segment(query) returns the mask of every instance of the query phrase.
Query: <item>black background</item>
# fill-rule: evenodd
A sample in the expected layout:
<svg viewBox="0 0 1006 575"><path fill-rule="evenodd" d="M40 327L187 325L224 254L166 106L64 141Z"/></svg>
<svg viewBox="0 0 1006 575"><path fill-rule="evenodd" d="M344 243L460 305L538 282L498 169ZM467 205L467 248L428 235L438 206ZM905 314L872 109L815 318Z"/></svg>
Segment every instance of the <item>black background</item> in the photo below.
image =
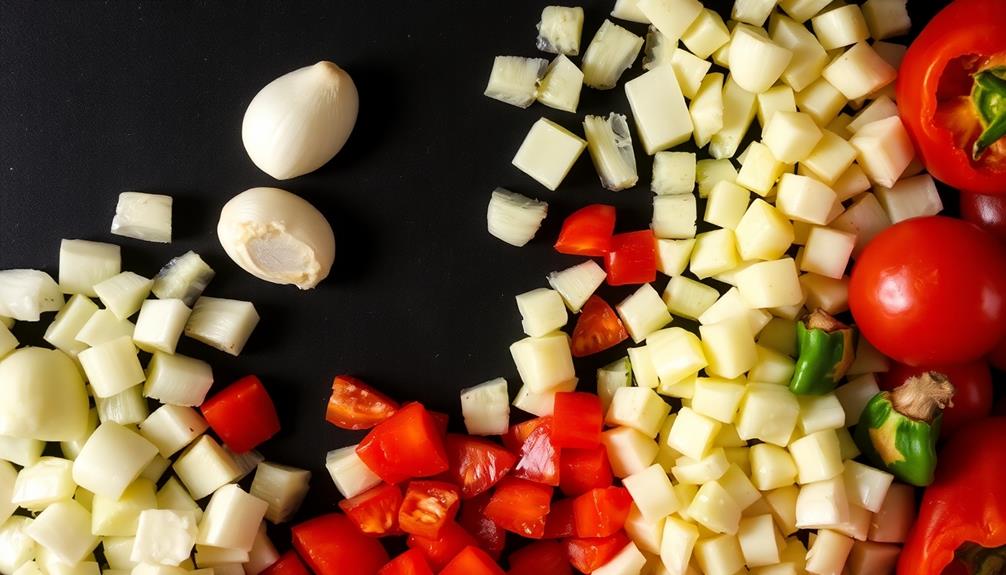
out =
<svg viewBox="0 0 1006 575"><path fill-rule="evenodd" d="M452 415L451 428L463 431L457 391L495 377L507 377L513 394L519 385L507 346L523 336L513 295L545 285L545 274L581 261L550 249L564 215L590 202L616 204L620 231L647 227L651 210L650 161L638 148L640 185L617 194L603 190L585 152L557 192L549 192L509 164L531 123L543 115L579 132L583 113L629 112L622 88L603 93L584 88L577 116L538 105L524 111L481 96L495 55L549 56L535 51L535 27L545 1L314 1L225 2L0 0L0 268L40 268L56 276L60 238L81 238L121 244L124 268L150 277L170 258L193 248L218 272L206 295L252 300L263 317L243 354L236 359L183 337L178 351L213 363L218 388L247 373L259 373L274 397L284 428L260 450L271 460L311 469L315 475L301 518L336 509L338 494L323 467L326 451L357 442L363 434L338 431L323 419L332 376L355 373L400 400L416 399ZM352 74L361 96L360 116L348 144L332 162L313 174L280 183L256 168L246 155L239 134L244 110L257 91L275 77L322 59L333 60ZM312 292L264 283L244 273L226 257L215 236L219 208L233 195L255 186L277 186L301 194L327 215L337 236L337 258L331 276ZM108 234L118 193L130 190L174 195L174 243L160 246ZM498 185L550 202L550 214L534 242L521 249L506 245L486 233L485 212L490 193ZM587 2L581 52L610 10L612 0ZM594 368L622 354L614 350L577 364L582 386L592 388ZM911 1L916 31L943 2ZM22 324L15 331L27 343L42 344L39 327ZM629 291L605 289L601 292L613 304ZM641 35L646 26L615 21ZM731 2L708 2L726 15ZM623 80L641 73L639 59Z"/></svg>

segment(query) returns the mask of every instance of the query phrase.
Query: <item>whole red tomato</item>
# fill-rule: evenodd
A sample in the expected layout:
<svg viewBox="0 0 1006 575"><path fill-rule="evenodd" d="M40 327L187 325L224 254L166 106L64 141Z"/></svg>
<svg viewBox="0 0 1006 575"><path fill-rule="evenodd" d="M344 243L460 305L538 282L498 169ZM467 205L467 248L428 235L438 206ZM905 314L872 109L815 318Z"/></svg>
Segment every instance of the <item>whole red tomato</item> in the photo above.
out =
<svg viewBox="0 0 1006 575"><path fill-rule="evenodd" d="M988 416L992 408L993 396L992 379L988 364L983 360L952 366L910 366L894 362L891 368L880 380L881 389L890 390L904 383L908 378L932 371L938 372L947 376L956 389L952 406L944 410L941 432L941 437L949 437L966 424Z"/></svg>
<svg viewBox="0 0 1006 575"><path fill-rule="evenodd" d="M934 216L907 220L890 227L875 237L867 246L853 268L849 289L850 309L862 334L883 354L908 365L950 365L974 361L986 355L1006 334L1006 251L995 239L974 225L957 219Z"/></svg>
<svg viewBox="0 0 1006 575"><path fill-rule="evenodd" d="M977 225L997 237L1002 241L1006 243L1006 195L987 195L962 192L960 196L960 213L962 218Z"/></svg>

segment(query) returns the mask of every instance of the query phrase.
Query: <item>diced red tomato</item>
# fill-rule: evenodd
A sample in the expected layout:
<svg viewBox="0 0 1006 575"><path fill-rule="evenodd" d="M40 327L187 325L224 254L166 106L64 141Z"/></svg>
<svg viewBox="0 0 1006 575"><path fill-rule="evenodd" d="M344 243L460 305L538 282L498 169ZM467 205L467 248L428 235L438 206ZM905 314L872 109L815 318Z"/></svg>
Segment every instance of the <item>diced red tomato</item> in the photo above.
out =
<svg viewBox="0 0 1006 575"><path fill-rule="evenodd" d="M574 538L566 541L567 555L572 566L581 572L589 574L609 562L630 542L624 531L619 531L609 536L601 538Z"/></svg>
<svg viewBox="0 0 1006 575"><path fill-rule="evenodd" d="M626 489L622 487L608 487L592 490L576 498L573 504L574 520L577 536L581 538L589 538L606 537L622 529L628 516L632 502L631 497Z"/></svg>
<svg viewBox="0 0 1006 575"><path fill-rule="evenodd" d="M398 521L399 510L402 504L402 491L397 485L382 484L352 498L340 501L338 505L349 518L354 521L361 532L369 535L382 536L400 533Z"/></svg>
<svg viewBox="0 0 1006 575"><path fill-rule="evenodd" d="M260 575L311 575L300 558L294 550L289 550L282 555L271 565L260 573Z"/></svg>
<svg viewBox="0 0 1006 575"><path fill-rule="evenodd" d="M573 510L573 499L567 499L554 500L550 506L550 511L547 518L543 538L546 539L557 539L575 537L576 535Z"/></svg>
<svg viewBox="0 0 1006 575"><path fill-rule="evenodd" d="M634 232L615 234L612 238L612 249L606 256L605 263L608 284L613 286L648 283L656 280L656 239L651 229Z"/></svg>
<svg viewBox="0 0 1006 575"><path fill-rule="evenodd" d="M253 449L279 432L280 424L273 402L258 377L252 375L239 379L202 404L200 408L204 417L214 431L231 450L237 453L243 453Z"/></svg>
<svg viewBox="0 0 1006 575"><path fill-rule="evenodd" d="M613 475L604 445L589 449L564 449L561 454L560 467L560 488L565 495L573 497L583 494L595 488L603 488L611 485L613 481Z"/></svg>
<svg viewBox="0 0 1006 575"><path fill-rule="evenodd" d="M531 419L518 424L512 425L506 433L502 437L503 444L510 452L519 455L522 447L528 436L538 427L550 422L552 418L549 416Z"/></svg>
<svg viewBox="0 0 1006 575"><path fill-rule="evenodd" d="M339 375L334 378L332 386L332 393L326 410L326 420L336 426L344 429L355 430L369 429L392 416L399 408L398 403L357 378L346 375Z"/></svg>
<svg viewBox="0 0 1006 575"><path fill-rule="evenodd" d="M560 451L552 442L551 436L552 422L550 417L546 422L536 428L530 433L520 449L520 458L516 465L512 474L513 476L553 486L558 486L560 481Z"/></svg>
<svg viewBox="0 0 1006 575"><path fill-rule="evenodd" d="M564 220L555 248L560 253L573 255L592 256L605 256L611 249L612 237L615 226L616 212L613 206L601 204L594 204L583 207L574 212Z"/></svg>
<svg viewBox="0 0 1006 575"><path fill-rule="evenodd" d="M498 560L506 543L506 531L484 515L484 510L490 499L486 493L463 503L458 522L462 527L475 537L482 549Z"/></svg>
<svg viewBox="0 0 1006 575"><path fill-rule="evenodd" d="M597 295L592 295L583 306L572 335L571 352L574 357L585 357L614 347L628 338L628 334L621 320L611 306Z"/></svg>
<svg viewBox="0 0 1006 575"><path fill-rule="evenodd" d="M398 516L399 525L404 532L431 539L438 538L441 530L446 523L454 520L460 505L460 493L457 487L449 483L438 481L413 481L408 484Z"/></svg>
<svg viewBox="0 0 1006 575"><path fill-rule="evenodd" d="M367 434L356 450L358 456L374 473L387 483L396 484L415 477L430 477L446 471L449 467L442 437L431 414L419 403L409 403L396 412L393 416L379 424Z"/></svg>
<svg viewBox="0 0 1006 575"><path fill-rule="evenodd" d="M572 570L567 556L566 545L555 541L539 541L526 546L512 553L508 558L510 566L509 575L572 575Z"/></svg>
<svg viewBox="0 0 1006 575"><path fill-rule="evenodd" d="M435 423L437 428L439 431L441 436L446 435L448 429L449 421L449 415L441 412L429 411L429 412Z"/></svg>
<svg viewBox="0 0 1006 575"><path fill-rule="evenodd" d="M434 575L434 574L422 552L416 549L411 549L393 559L378 572L378 575Z"/></svg>
<svg viewBox="0 0 1006 575"><path fill-rule="evenodd" d="M465 547L478 544L476 539L457 523L452 521L447 523L441 531L438 539L432 539L411 535L407 539L408 548L419 550L423 553L430 565L435 571L439 571Z"/></svg>
<svg viewBox="0 0 1006 575"><path fill-rule="evenodd" d="M458 434L446 434L445 446L450 467L448 473L451 480L461 487L462 498L472 498L486 491L494 485L513 468L517 460L513 454L499 445L486 440Z"/></svg>
<svg viewBox="0 0 1006 575"><path fill-rule="evenodd" d="M485 516L504 529L529 538L540 539L544 534L546 518L549 512L553 488L534 482L514 477L506 477L498 483L494 493L484 511Z"/></svg>
<svg viewBox="0 0 1006 575"><path fill-rule="evenodd" d="M559 392L555 394L553 420L550 431L552 443L555 447L585 449L597 447L600 443L604 417L599 396L584 392Z"/></svg>
<svg viewBox="0 0 1006 575"><path fill-rule="evenodd" d="M389 559L386 551L379 541L363 534L358 530L351 520L341 513L329 513L294 526L291 531L294 547L315 575L375 575Z"/></svg>
<svg viewBox="0 0 1006 575"><path fill-rule="evenodd" d="M458 554L441 570L439 575L505 575L505 573L486 552L474 546L469 546L464 549Z"/></svg>

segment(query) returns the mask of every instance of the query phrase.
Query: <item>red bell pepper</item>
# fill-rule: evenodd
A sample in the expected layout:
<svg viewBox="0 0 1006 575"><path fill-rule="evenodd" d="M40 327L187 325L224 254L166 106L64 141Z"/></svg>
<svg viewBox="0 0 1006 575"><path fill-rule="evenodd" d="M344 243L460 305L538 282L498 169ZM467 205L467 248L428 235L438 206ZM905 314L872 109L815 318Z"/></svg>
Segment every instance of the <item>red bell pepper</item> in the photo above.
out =
<svg viewBox="0 0 1006 575"><path fill-rule="evenodd" d="M549 513L553 488L542 484L514 477L505 477L497 486L484 511L485 516L504 529L532 539L540 539L544 534L546 518Z"/></svg>
<svg viewBox="0 0 1006 575"><path fill-rule="evenodd" d="M593 204L584 207L574 212L564 220L555 248L560 253L574 255L604 257L611 249L612 237L615 225L616 212L613 206L601 204Z"/></svg>
<svg viewBox="0 0 1006 575"><path fill-rule="evenodd" d="M585 357L611 348L628 339L628 334L621 320L611 306L597 295L591 295L582 308L581 312L573 331L571 343L571 352L574 357Z"/></svg>
<svg viewBox="0 0 1006 575"><path fill-rule="evenodd" d="M460 491L454 484L438 481L413 481L408 484L399 512L398 519L401 530L407 533L430 539L437 539L445 525L454 520L460 505Z"/></svg>
<svg viewBox="0 0 1006 575"><path fill-rule="evenodd" d="M955 0L935 16L911 44L899 68L896 91L900 115L928 171L936 178L963 191L985 194L1006 193L1006 111L1006 35L1003 24L1006 20L1006 4L1000 0Z"/></svg>
<svg viewBox="0 0 1006 575"><path fill-rule="evenodd" d="M631 497L626 489L622 487L608 487L600 489L594 489L576 498L573 503L574 521L577 537L588 538L607 537L623 528L631 507L632 501Z"/></svg>
<svg viewBox="0 0 1006 575"><path fill-rule="evenodd" d="M326 412L326 420L339 428L353 430L369 429L393 415L399 406L395 401L357 378L346 375L340 375L333 378L332 391Z"/></svg>
<svg viewBox="0 0 1006 575"><path fill-rule="evenodd" d="M260 575L311 575L295 551L289 550L282 555L271 565L260 573Z"/></svg>
<svg viewBox="0 0 1006 575"><path fill-rule="evenodd" d="M553 425L552 417L550 417L532 430L524 441L519 452L520 457L512 473L514 477L526 479L552 486L558 486L560 482L560 450L552 442L551 436Z"/></svg>
<svg viewBox="0 0 1006 575"><path fill-rule="evenodd" d="M552 502L545 526L543 537L545 539L562 539L576 536L573 506L574 499L560 499Z"/></svg>
<svg viewBox="0 0 1006 575"><path fill-rule="evenodd" d="M476 496L486 491L494 485L513 468L517 460L514 454L497 444L483 439L457 434L447 434L445 444L449 465L448 477L461 488L462 497L468 499Z"/></svg>
<svg viewBox="0 0 1006 575"><path fill-rule="evenodd" d="M555 394L553 420L550 431L551 443L557 448L568 448L587 449L597 447L600 443L604 417L599 397L595 394L583 392L559 392Z"/></svg>
<svg viewBox="0 0 1006 575"><path fill-rule="evenodd" d="M396 484L415 477L430 477L446 471L449 467L442 435L430 413L420 403L411 403L404 406L391 417L374 427L361 442L356 450L358 456L374 473L387 483Z"/></svg>
<svg viewBox="0 0 1006 575"><path fill-rule="evenodd" d="M591 573L609 562L629 544L630 540L624 531L619 531L609 536L601 538L574 538L566 541L567 555L570 562L576 569L584 573Z"/></svg>
<svg viewBox="0 0 1006 575"><path fill-rule="evenodd" d="M495 559L499 559L506 543L506 531L490 519L485 516L485 508L488 504L490 498L486 493L463 503L458 523L477 540L480 547L488 553Z"/></svg>
<svg viewBox="0 0 1006 575"><path fill-rule="evenodd" d="M509 557L510 568L509 575L572 575L572 570L566 552L566 546L561 543L553 541L539 541L526 546L512 553Z"/></svg>
<svg viewBox="0 0 1006 575"><path fill-rule="evenodd" d="M464 549L458 554L441 570L439 575L505 575L505 572L482 550L474 546L469 546Z"/></svg>
<svg viewBox="0 0 1006 575"><path fill-rule="evenodd" d="M608 284L613 286L648 283L656 280L656 239L651 229L634 232L615 234L612 238L612 249L606 256L605 263Z"/></svg>
<svg viewBox="0 0 1006 575"><path fill-rule="evenodd" d="M962 428L941 450L934 482L926 488L919 513L900 556L898 567L898 575L938 575L956 560L968 564L971 575L989 575L1006 572L1006 485L1002 474L1006 467L1006 417L992 417Z"/></svg>
<svg viewBox="0 0 1006 575"><path fill-rule="evenodd" d="M280 423L273 402L258 377L251 375L240 379L227 387L202 404L200 408L204 417L212 429L230 449L236 453L243 453L249 451L274 436L280 429Z"/></svg>
<svg viewBox="0 0 1006 575"><path fill-rule="evenodd" d="M447 432L449 424L449 415L445 413L433 411L429 411L430 416L433 418L435 426L441 436L445 436Z"/></svg>
<svg viewBox="0 0 1006 575"><path fill-rule="evenodd" d="M531 419L511 426L501 439L505 447L512 453L519 455L521 449L528 436L537 428L551 422L551 417L547 416Z"/></svg>
<svg viewBox="0 0 1006 575"><path fill-rule="evenodd" d="M416 549L411 549L393 559L378 572L378 575L434 575L434 574L422 552Z"/></svg>
<svg viewBox="0 0 1006 575"><path fill-rule="evenodd" d="M341 513L329 513L294 526L291 531L294 547L315 575L375 575L388 561L388 555L380 542L359 532L353 522Z"/></svg>
<svg viewBox="0 0 1006 575"><path fill-rule="evenodd" d="M398 517L403 498L401 490L398 486L387 484L382 484L352 498L340 501L338 505L347 516L356 523L359 530L365 534L377 536L391 535L400 533Z"/></svg>
<svg viewBox="0 0 1006 575"><path fill-rule="evenodd" d="M591 449L564 449L561 454L560 467L560 489L565 495L573 497L587 492L595 488L603 488L611 485L613 481L613 475L605 446L599 446Z"/></svg>
<svg viewBox="0 0 1006 575"><path fill-rule="evenodd" d="M421 551L432 568L437 571L441 569L467 546L479 544L475 538L457 523L452 521L447 523L441 531L438 539L431 539L413 535L408 537L406 542L409 548Z"/></svg>

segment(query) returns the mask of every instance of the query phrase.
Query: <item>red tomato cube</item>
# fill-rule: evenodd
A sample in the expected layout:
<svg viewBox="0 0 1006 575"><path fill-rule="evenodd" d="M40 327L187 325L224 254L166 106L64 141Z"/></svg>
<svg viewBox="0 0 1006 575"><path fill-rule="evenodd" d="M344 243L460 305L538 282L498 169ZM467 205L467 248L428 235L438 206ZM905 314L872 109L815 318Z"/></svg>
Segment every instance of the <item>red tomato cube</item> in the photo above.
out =
<svg viewBox="0 0 1006 575"><path fill-rule="evenodd" d="M485 510L485 515L502 528L529 538L540 539L544 534L546 518L549 513L553 488L534 482L514 477L507 477L500 481Z"/></svg>
<svg viewBox="0 0 1006 575"><path fill-rule="evenodd" d="M606 537L622 529L628 516L632 502L631 497L626 489L622 487L608 487L595 489L577 497L573 504L574 522L577 536L581 538L589 538Z"/></svg>
<svg viewBox="0 0 1006 575"><path fill-rule="evenodd" d="M606 256L605 263L608 284L612 286L649 283L656 279L656 239L651 229L633 232L616 234L612 237L612 247Z"/></svg>
<svg viewBox="0 0 1006 575"><path fill-rule="evenodd" d="M421 551L432 568L437 571L441 569L466 547L479 544L476 539L456 522L450 521L442 529L438 538L432 539L411 535L407 538L407 544L409 548Z"/></svg>
<svg viewBox="0 0 1006 575"><path fill-rule="evenodd" d="M402 504L402 492L398 486L387 484L382 484L352 498L340 501L338 505L348 517L354 521L361 532L369 535L380 536L395 534L399 534L399 510Z"/></svg>
<svg viewBox="0 0 1006 575"><path fill-rule="evenodd" d="M359 531L350 519L340 513L329 513L294 526L291 531L294 547L315 575L374 575L389 559L386 551L378 540L368 537Z"/></svg>
<svg viewBox="0 0 1006 575"><path fill-rule="evenodd" d="M567 554L566 545L555 541L539 541L526 546L512 553L508 558L510 566L509 575L572 575L572 571Z"/></svg>
<svg viewBox="0 0 1006 575"><path fill-rule="evenodd" d="M236 453L243 453L253 449L273 436L280 430L280 423L273 402L258 377L251 375L240 379L225 388L203 403L200 408L203 415L212 429L229 448Z"/></svg>
<svg viewBox="0 0 1006 575"><path fill-rule="evenodd" d="M624 531L619 531L609 536L601 538L574 538L566 541L567 555L570 562L576 569L584 573L591 573L612 560L630 541Z"/></svg>
<svg viewBox="0 0 1006 575"><path fill-rule="evenodd" d="M269 567L262 571L260 575L311 575L300 558L294 550L289 550L281 556Z"/></svg>
<svg viewBox="0 0 1006 575"><path fill-rule="evenodd" d="M378 571L377 575L435 575L422 552L416 549L410 549L392 560Z"/></svg>
<svg viewBox="0 0 1006 575"><path fill-rule="evenodd" d="M561 454L560 467L560 488L565 495L573 497L586 493L592 489L610 486L614 480L606 449L603 445L589 449L564 449Z"/></svg>
<svg viewBox="0 0 1006 575"><path fill-rule="evenodd" d="M442 435L430 413L420 403L410 403L398 410L395 414L372 429L358 446L356 451L361 460L386 483L396 484L415 477L430 477L446 471L449 467Z"/></svg>
<svg viewBox="0 0 1006 575"><path fill-rule="evenodd" d="M455 485L439 481L413 481L408 484L399 512L398 521L403 532L431 539L437 539L446 523L453 521L460 505L460 492Z"/></svg>
<svg viewBox="0 0 1006 575"><path fill-rule="evenodd" d="M488 553L495 559L499 559L506 542L506 531L490 519L485 516L484 512L489 500L487 493L463 503L458 522L462 527L475 537L480 547Z"/></svg>
<svg viewBox="0 0 1006 575"><path fill-rule="evenodd" d="M559 499L551 503L549 515L547 516L543 539L557 539L575 537L576 534L573 511L573 499Z"/></svg>
<svg viewBox="0 0 1006 575"><path fill-rule="evenodd" d="M445 442L446 451L450 467L448 473L451 480L461 487L462 497L468 499L476 496L486 491L494 485L513 468L517 460L513 454L498 444L482 439L456 434L447 434Z"/></svg>
<svg viewBox="0 0 1006 575"><path fill-rule="evenodd" d="M469 546L464 549L458 554L440 571L440 575L505 575L503 569L498 566L493 559L482 550L474 546Z"/></svg>
<svg viewBox="0 0 1006 575"><path fill-rule="evenodd" d="M553 419L550 431L552 444L559 448L576 448L580 449L593 448L600 445L604 416L601 405L600 398L594 394L582 392L560 392L555 394Z"/></svg>

